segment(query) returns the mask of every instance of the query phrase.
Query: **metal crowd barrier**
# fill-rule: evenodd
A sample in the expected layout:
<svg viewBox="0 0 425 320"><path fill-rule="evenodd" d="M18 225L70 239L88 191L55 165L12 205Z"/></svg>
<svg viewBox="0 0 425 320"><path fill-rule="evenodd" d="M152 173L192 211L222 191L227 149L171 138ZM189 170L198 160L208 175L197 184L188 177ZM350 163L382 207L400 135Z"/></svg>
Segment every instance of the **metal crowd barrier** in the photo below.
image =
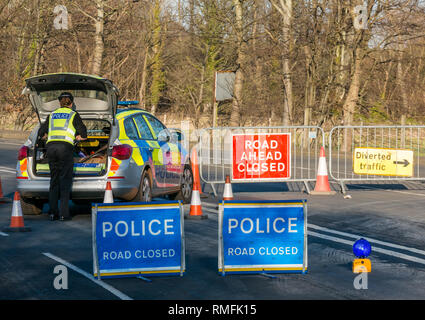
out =
<svg viewBox="0 0 425 320"><path fill-rule="evenodd" d="M425 126L336 126L329 132L329 154L328 159L329 177L340 184L342 193L346 192L345 183L360 183L366 181L421 181L425 180ZM381 161L381 157L386 159Z"/></svg>
<svg viewBox="0 0 425 320"><path fill-rule="evenodd" d="M291 158L290 177L285 179L277 179L272 182L303 182L307 192L310 193L308 182L316 180L317 169L320 153L320 148L325 142L325 136L322 128L315 126L273 126L268 127L218 127L202 129L199 133L199 142L198 147L200 175L201 180L211 186L216 197L217 195L215 184L224 184L227 175L232 176L232 136L235 134L246 134L289 133L291 136ZM259 182L257 178L247 178L237 183L246 183Z"/></svg>

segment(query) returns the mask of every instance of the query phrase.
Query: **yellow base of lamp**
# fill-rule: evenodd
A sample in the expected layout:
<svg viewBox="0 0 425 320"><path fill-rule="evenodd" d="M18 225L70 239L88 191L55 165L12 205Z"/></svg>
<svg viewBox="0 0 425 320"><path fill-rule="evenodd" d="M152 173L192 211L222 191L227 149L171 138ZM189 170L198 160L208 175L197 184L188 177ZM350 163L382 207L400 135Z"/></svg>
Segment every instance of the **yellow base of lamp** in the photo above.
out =
<svg viewBox="0 0 425 320"><path fill-rule="evenodd" d="M371 261L368 259L355 259L353 262L353 273L370 272L371 272Z"/></svg>

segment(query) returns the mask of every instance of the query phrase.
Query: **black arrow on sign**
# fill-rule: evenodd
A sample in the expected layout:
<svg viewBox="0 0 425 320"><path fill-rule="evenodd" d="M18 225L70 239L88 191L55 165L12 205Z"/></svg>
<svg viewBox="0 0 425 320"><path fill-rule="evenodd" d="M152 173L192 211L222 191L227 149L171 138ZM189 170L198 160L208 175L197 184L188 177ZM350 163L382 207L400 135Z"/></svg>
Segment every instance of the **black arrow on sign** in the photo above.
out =
<svg viewBox="0 0 425 320"><path fill-rule="evenodd" d="M403 167L407 167L410 163L409 164L408 160L404 159L404 161L393 161L394 164L398 165L400 164L405 166Z"/></svg>

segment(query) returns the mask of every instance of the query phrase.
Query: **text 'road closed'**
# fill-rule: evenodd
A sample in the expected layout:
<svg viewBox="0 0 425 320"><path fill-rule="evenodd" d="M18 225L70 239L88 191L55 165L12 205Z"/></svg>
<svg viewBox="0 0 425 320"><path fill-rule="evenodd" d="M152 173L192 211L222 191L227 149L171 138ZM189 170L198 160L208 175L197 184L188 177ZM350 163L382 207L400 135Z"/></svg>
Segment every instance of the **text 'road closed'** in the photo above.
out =
<svg viewBox="0 0 425 320"><path fill-rule="evenodd" d="M164 201L153 203L127 203L101 204L93 209L93 217L94 221L93 228L94 248L93 252L94 258L94 274L106 277L138 276L138 274L159 276L163 275L178 274L183 275L185 267L185 261L183 239L184 230L183 223L183 209L178 201Z"/></svg>
<svg viewBox="0 0 425 320"><path fill-rule="evenodd" d="M223 274L230 273L252 273L269 271L274 272L306 272L307 267L306 260L306 249L305 212L306 204L305 200L285 201L238 201L224 201L219 207L219 272Z"/></svg>
<svg viewBox="0 0 425 320"><path fill-rule="evenodd" d="M280 134L249 134L233 135L232 139L233 143L232 176L232 180L241 180L252 179L259 180L286 179L290 178L290 156L291 138L290 133L282 133Z"/></svg>

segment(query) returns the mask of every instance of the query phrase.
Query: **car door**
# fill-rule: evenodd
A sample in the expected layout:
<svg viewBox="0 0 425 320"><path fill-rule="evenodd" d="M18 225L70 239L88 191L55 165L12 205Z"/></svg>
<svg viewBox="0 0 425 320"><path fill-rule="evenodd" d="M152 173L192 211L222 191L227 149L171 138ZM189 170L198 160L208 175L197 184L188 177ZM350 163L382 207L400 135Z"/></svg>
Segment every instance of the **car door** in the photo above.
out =
<svg viewBox="0 0 425 320"><path fill-rule="evenodd" d="M179 187L180 183L180 177L182 172L180 154L178 146L176 143L171 141L171 135L167 128L156 118L154 116L147 114L143 114L146 120L154 134L157 141L162 151L163 157L163 163L165 171L164 182L164 186L170 188L175 188Z"/></svg>
<svg viewBox="0 0 425 320"><path fill-rule="evenodd" d="M163 153L161 149L160 145L154 135L141 112L133 117L134 123L135 123L140 137L137 143L140 148L145 152L147 151L150 156L150 161L153 165L152 170L154 185L153 183L153 188L159 191L164 189L165 171L166 171L163 159Z"/></svg>
<svg viewBox="0 0 425 320"><path fill-rule="evenodd" d="M134 181L140 181L142 172L141 171L141 167L152 158L152 157L147 149L144 150L140 148L140 139L139 135L138 130L132 116L125 118L123 123L125 131L125 136L121 136L121 142L130 145L132 148L132 161L130 161L129 166L134 170L130 177L136 180Z"/></svg>

